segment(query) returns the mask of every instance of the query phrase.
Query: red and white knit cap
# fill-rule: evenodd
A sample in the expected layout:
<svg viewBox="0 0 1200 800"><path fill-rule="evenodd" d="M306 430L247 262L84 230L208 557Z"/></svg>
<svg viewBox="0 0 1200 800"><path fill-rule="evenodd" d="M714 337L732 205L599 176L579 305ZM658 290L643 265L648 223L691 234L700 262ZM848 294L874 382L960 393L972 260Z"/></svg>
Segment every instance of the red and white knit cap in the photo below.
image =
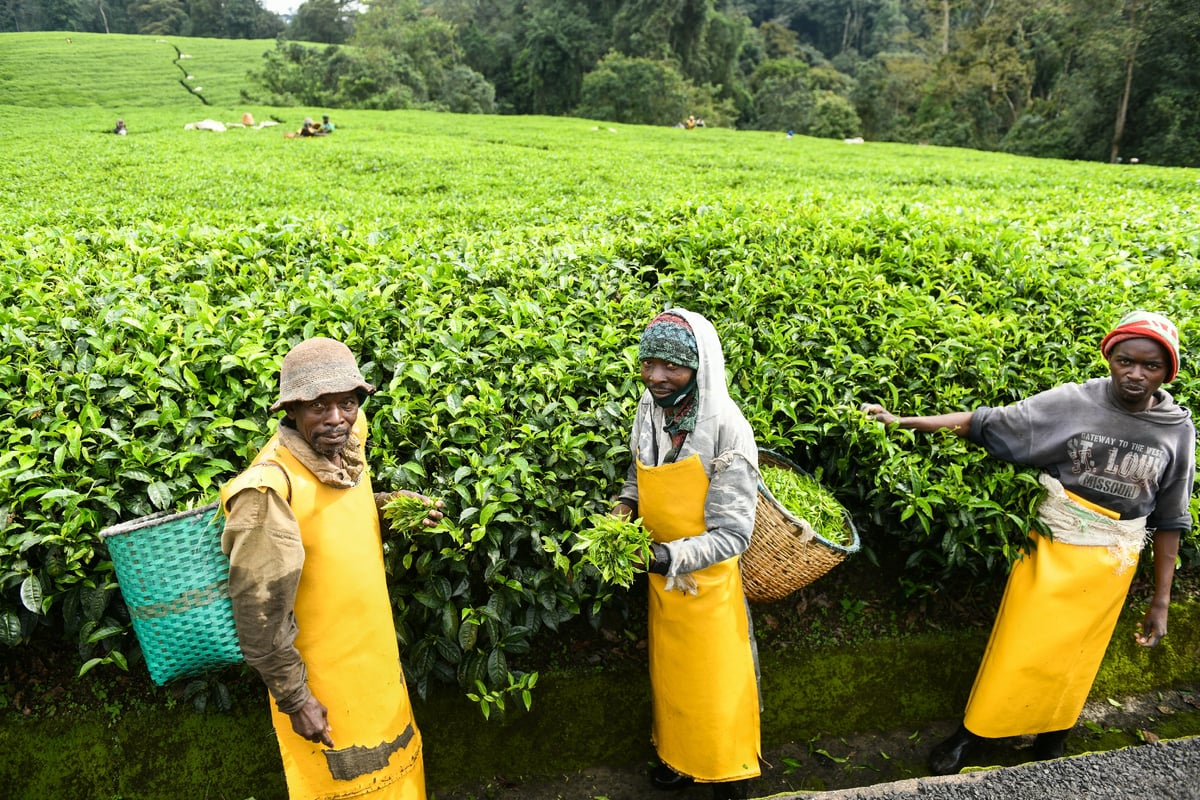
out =
<svg viewBox="0 0 1200 800"><path fill-rule="evenodd" d="M1164 382L1170 382L1178 374L1180 363L1179 337L1176 327L1165 317L1156 313L1139 310L1126 314L1119 322L1116 327L1105 336L1100 345L1102 356L1107 359L1115 346L1121 342L1138 338L1151 339L1165 348L1170 362Z"/></svg>
<svg viewBox="0 0 1200 800"><path fill-rule="evenodd" d="M315 337L300 342L284 357L280 372L280 394L278 399L270 408L270 412L277 412L286 404L293 402L308 402L327 394L360 391L370 394L375 392L375 387L365 381L353 355L346 345L336 340L322 337Z"/></svg>

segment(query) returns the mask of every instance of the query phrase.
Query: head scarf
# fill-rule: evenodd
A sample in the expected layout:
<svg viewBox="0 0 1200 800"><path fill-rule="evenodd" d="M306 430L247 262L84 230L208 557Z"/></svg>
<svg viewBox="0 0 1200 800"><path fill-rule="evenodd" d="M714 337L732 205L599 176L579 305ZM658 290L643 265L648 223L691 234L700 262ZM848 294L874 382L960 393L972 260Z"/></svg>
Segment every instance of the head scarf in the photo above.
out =
<svg viewBox="0 0 1200 800"><path fill-rule="evenodd" d="M641 337L639 344L639 360L655 358L695 370L699 365L698 349L694 333L686 320L677 314L670 312L663 312L651 320Z"/></svg>
<svg viewBox="0 0 1200 800"><path fill-rule="evenodd" d="M1129 313L1122 318L1114 329L1105 336L1100 345L1102 356L1108 359L1113 348L1121 342L1132 339L1143 338L1150 339L1161 345L1166 350L1170 362L1164 382L1171 382L1178 373L1180 364L1179 337L1176 327L1164 316L1151 312L1138 310Z"/></svg>
<svg viewBox="0 0 1200 800"><path fill-rule="evenodd" d="M679 447L685 434L695 429L698 407L696 386L699 357L696 339L690 324L681 315L666 311L652 319L639 340L639 360L655 358L694 370L692 377L686 386L676 394L661 400L654 398L654 402L665 409L665 429L675 440L675 446Z"/></svg>

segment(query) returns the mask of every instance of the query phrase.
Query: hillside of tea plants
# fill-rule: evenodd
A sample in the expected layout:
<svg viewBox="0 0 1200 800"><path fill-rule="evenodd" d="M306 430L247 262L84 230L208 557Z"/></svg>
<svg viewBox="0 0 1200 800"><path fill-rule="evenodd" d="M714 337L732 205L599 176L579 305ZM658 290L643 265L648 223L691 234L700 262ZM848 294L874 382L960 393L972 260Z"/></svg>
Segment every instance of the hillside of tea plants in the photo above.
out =
<svg viewBox="0 0 1200 800"><path fill-rule="evenodd" d="M326 334L347 342L380 392L367 403L376 486L417 489L443 498L465 536L434 532L390 543L397 620L413 685L423 695L435 681L485 687L483 708L530 688L522 660L535 636L620 605L624 595L571 568L572 533L590 513L607 508L628 464L626 439L637 397L636 340L646 321L664 307L681 304L710 316L724 340L730 385L761 441L810 469L851 509L868 557L904 560L904 591L919 597L951 578L996 576L1021 548L1038 487L1031 473L991 461L956 437L886 433L856 411L867 400L910 414L1006 403L1058 383L1104 374L1097 342L1124 311L1143 306L1171 315L1184 338L1183 372L1170 389L1185 403L1196 403L1200 229L1200 170L1043 161L951 149L790 138L783 134L619 126L575 119L240 107L236 86L265 43L39 34L0 34L0 163L10 191L0 213L0 543L0 643L15 649L39 637L66 637L78 646L81 667L126 666L138 655L98 531L121 520L207 503L268 437L280 358L300 338ZM325 111L339 127L327 138L289 139L283 132ZM236 123L245 112L285 124L214 132L184 128L204 118ZM180 85L178 53L190 54L191 91ZM1197 559L1194 536L1184 546L1185 567ZM130 135L108 134L119 113Z"/></svg>

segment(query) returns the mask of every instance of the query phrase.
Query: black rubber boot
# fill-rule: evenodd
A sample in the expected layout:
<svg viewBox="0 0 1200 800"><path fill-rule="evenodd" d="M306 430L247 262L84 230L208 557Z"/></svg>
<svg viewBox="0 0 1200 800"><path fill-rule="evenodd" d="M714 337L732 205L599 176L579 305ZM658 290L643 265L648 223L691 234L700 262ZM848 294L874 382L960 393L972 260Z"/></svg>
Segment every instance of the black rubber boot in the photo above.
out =
<svg viewBox="0 0 1200 800"><path fill-rule="evenodd" d="M933 748L928 758L928 767L932 775L948 775L958 773L966 763L972 748L983 739L969 731L961 724L958 729L948 738Z"/></svg>
<svg viewBox="0 0 1200 800"><path fill-rule="evenodd" d="M679 774L664 764L658 764L651 772L651 784L655 789L664 790L677 790L691 786L694 782L693 778Z"/></svg>
<svg viewBox="0 0 1200 800"><path fill-rule="evenodd" d="M747 800L750 796L749 792L751 780L747 779L742 780L712 784L712 796L713 800Z"/></svg>
<svg viewBox="0 0 1200 800"><path fill-rule="evenodd" d="M1045 732L1037 735L1033 747L1033 753L1034 759L1040 761L1061 758L1065 752L1065 741L1071 729L1061 730L1062 731Z"/></svg>

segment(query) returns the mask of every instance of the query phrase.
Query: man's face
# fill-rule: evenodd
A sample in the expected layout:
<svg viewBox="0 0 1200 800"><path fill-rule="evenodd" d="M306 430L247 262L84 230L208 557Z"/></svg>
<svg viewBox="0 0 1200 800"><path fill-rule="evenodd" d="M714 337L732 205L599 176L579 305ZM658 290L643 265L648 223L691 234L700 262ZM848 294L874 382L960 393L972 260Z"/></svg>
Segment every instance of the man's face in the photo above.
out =
<svg viewBox="0 0 1200 800"><path fill-rule="evenodd" d="M297 430L317 453L331 458L339 454L346 445L352 428L357 419L360 403L356 392L349 392L325 394L312 401L293 403L286 407L286 416L294 422Z"/></svg>
<svg viewBox="0 0 1200 800"><path fill-rule="evenodd" d="M1110 352L1108 360L1117 399L1126 410L1134 412L1146 410L1150 405L1153 394L1163 382L1167 373L1169 357L1164 347L1151 339L1137 338L1117 343Z"/></svg>

